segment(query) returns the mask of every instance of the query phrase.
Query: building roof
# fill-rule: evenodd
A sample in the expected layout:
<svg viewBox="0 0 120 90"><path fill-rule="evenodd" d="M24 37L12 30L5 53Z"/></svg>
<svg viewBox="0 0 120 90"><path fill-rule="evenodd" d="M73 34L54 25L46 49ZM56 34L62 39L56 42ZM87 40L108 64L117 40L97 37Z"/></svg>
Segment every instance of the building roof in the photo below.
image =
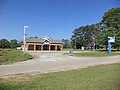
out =
<svg viewBox="0 0 120 90"><path fill-rule="evenodd" d="M36 38L26 38L26 42L34 42L43 43L47 40L48 41L52 44L52 43L55 44L60 43L58 44L63 44L62 40L53 40L47 37L48 36L42 36L44 37Z"/></svg>

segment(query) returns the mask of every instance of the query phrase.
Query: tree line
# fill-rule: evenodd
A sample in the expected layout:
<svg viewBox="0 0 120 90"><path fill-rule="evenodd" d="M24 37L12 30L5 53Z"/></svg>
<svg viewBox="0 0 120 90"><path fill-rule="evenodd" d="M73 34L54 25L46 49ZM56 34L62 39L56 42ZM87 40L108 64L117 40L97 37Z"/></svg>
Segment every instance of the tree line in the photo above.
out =
<svg viewBox="0 0 120 90"><path fill-rule="evenodd" d="M72 48L77 49L81 49L82 46L90 48L94 48L92 47L96 44L98 44L97 40L96 37L97 39L97 34L101 33L100 32L100 28L99 23L95 24L79 27L79 28L74 30L73 33L71 40L72 42L71 41Z"/></svg>
<svg viewBox="0 0 120 90"><path fill-rule="evenodd" d="M10 40L4 39L0 39L0 48L12 48L13 49L18 47L21 46L21 42L17 42L19 41L15 39L8 41Z"/></svg>
<svg viewBox="0 0 120 90"><path fill-rule="evenodd" d="M73 33L71 39L71 45L73 49L80 49L83 45L83 47L94 48L99 48L105 46L107 50L108 36L115 36L115 43L112 43L112 47L113 47L119 50L120 46L120 8L113 8L104 13L103 17L102 15L102 20L96 24L89 25L83 26L80 27L75 29L72 33Z"/></svg>

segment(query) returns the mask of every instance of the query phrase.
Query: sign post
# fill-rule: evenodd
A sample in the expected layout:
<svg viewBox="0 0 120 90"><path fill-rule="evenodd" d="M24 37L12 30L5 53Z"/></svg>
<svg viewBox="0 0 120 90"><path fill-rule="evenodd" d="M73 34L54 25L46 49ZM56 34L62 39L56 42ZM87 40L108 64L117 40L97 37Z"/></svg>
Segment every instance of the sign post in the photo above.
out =
<svg viewBox="0 0 120 90"><path fill-rule="evenodd" d="M109 36L108 39L108 54L112 53L111 52L111 42L115 42L115 36Z"/></svg>
<svg viewBox="0 0 120 90"><path fill-rule="evenodd" d="M111 44L112 43L108 42L108 54L112 53L111 52Z"/></svg>

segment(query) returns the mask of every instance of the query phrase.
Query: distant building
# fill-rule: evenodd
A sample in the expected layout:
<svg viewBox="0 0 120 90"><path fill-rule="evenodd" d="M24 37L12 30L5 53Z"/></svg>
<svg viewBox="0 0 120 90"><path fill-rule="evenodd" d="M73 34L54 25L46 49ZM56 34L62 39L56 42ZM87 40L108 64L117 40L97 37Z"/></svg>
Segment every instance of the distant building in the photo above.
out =
<svg viewBox="0 0 120 90"><path fill-rule="evenodd" d="M63 42L60 40L53 40L47 37L48 36L42 36L44 37L36 38L28 38L26 39L26 43L25 47L26 51L62 51L63 47Z"/></svg>
<svg viewBox="0 0 120 90"><path fill-rule="evenodd" d="M18 50L22 50L22 47L17 47L16 49Z"/></svg>

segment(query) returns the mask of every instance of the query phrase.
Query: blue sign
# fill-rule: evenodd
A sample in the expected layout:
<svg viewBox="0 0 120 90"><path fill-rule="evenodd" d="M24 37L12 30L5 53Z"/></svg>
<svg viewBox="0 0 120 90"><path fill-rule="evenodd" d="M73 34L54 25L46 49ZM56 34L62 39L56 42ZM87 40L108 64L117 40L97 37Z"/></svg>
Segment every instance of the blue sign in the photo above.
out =
<svg viewBox="0 0 120 90"><path fill-rule="evenodd" d="M43 44L45 45L46 44L50 44L50 42L46 40L45 40Z"/></svg>
<svg viewBox="0 0 120 90"><path fill-rule="evenodd" d="M115 36L109 36L108 39L108 52L110 55L111 51L111 42L115 42Z"/></svg>
<svg viewBox="0 0 120 90"><path fill-rule="evenodd" d="M115 36L109 36L108 38L108 42L115 42Z"/></svg>

